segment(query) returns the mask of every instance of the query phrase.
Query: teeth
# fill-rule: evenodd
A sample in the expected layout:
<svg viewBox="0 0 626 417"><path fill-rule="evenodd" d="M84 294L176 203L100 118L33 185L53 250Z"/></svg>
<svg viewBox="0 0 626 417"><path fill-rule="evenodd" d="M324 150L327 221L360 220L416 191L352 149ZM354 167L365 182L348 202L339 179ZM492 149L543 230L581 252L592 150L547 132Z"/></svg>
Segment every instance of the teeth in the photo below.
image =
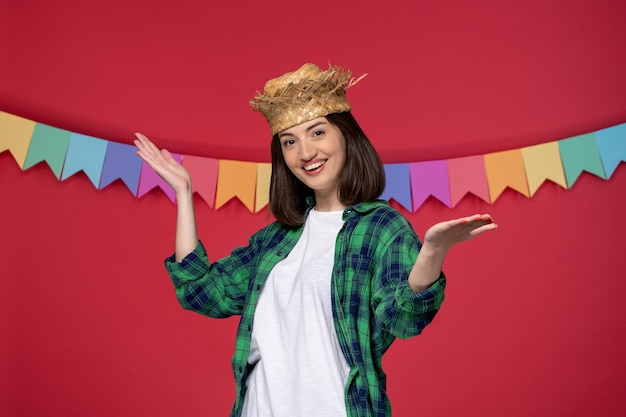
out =
<svg viewBox="0 0 626 417"><path fill-rule="evenodd" d="M307 166L303 168L307 171L310 171L318 168L324 164L325 162L326 161L321 161Z"/></svg>

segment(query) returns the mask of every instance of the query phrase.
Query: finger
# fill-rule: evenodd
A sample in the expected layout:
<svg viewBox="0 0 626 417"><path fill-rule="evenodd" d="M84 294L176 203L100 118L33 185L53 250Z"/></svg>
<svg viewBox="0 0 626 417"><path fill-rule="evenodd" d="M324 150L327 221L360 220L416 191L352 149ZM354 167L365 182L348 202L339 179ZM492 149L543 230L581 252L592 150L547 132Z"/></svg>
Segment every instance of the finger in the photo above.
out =
<svg viewBox="0 0 626 417"><path fill-rule="evenodd" d="M162 149L160 153L164 158L166 160L169 162L174 161L176 162L174 158L170 152L166 149Z"/></svg>
<svg viewBox="0 0 626 417"><path fill-rule="evenodd" d="M496 223L491 222L478 227L470 232L473 238L474 237L478 236L484 233L494 230L498 228L498 224Z"/></svg>
<svg viewBox="0 0 626 417"><path fill-rule="evenodd" d="M142 150L145 154L157 159L160 154L158 147L143 134L137 132L135 135L142 146Z"/></svg>
<svg viewBox="0 0 626 417"><path fill-rule="evenodd" d="M491 223L493 222L493 218L488 214L475 214L475 215L467 217L463 220L466 220L461 224L470 224L478 222Z"/></svg>
<svg viewBox="0 0 626 417"><path fill-rule="evenodd" d="M149 153L143 143L142 143L137 139L133 141L135 146L139 150L135 153L145 160L150 157L148 155Z"/></svg>
<svg viewBox="0 0 626 417"><path fill-rule="evenodd" d="M142 141L146 138L145 135L142 134L138 132L135 132L134 135L135 136L137 140Z"/></svg>
<svg viewBox="0 0 626 417"><path fill-rule="evenodd" d="M481 215L477 214L473 214L475 215L468 216L461 219L460 223L466 225L464 224L469 224L479 220L481 219Z"/></svg>
<svg viewBox="0 0 626 417"><path fill-rule="evenodd" d="M152 168L156 170L157 168L168 169L173 165L179 165L175 159L170 152L165 149L160 150L151 142L146 138L147 142L142 140L142 148L140 148L141 153L139 154Z"/></svg>
<svg viewBox="0 0 626 417"><path fill-rule="evenodd" d="M139 138L133 141L138 150L138 152L137 152L142 158L146 159L151 157L151 152L147 145L142 139Z"/></svg>
<svg viewBox="0 0 626 417"><path fill-rule="evenodd" d="M145 144L152 143L152 142L148 137L143 134L139 132L135 132L135 137L143 143Z"/></svg>
<svg viewBox="0 0 626 417"><path fill-rule="evenodd" d="M135 133L135 138L133 142L138 149L141 150L145 149L146 148L144 144L143 140L140 134L139 133Z"/></svg>
<svg viewBox="0 0 626 417"><path fill-rule="evenodd" d="M143 135L139 133L135 133L137 138L134 142L138 149L137 155L141 157L149 166L155 170L157 170L165 166L166 160L162 156L158 148Z"/></svg>
<svg viewBox="0 0 626 417"><path fill-rule="evenodd" d="M135 135L136 139L135 142L139 144L142 148L147 150L148 149L148 145L150 142L148 138L144 135L140 133L136 132Z"/></svg>
<svg viewBox="0 0 626 417"><path fill-rule="evenodd" d="M151 164L155 164L157 162L156 161L152 152L148 149L141 143L138 141L136 141L135 144L138 149L137 154L139 156L145 161Z"/></svg>

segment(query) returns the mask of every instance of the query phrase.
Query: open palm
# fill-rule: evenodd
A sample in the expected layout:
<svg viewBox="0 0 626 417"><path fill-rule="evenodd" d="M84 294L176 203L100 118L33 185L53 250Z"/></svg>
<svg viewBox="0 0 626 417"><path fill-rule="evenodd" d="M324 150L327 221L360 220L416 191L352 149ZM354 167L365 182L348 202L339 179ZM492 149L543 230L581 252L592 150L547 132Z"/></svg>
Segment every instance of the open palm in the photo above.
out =
<svg viewBox="0 0 626 417"><path fill-rule="evenodd" d="M179 163L173 157L170 152L165 149L158 149L144 134L136 133L135 135L137 139L134 142L139 151L137 153L157 174L173 188L176 193L191 189L191 178L189 172Z"/></svg>
<svg viewBox="0 0 626 417"><path fill-rule="evenodd" d="M445 251L449 250L455 244L472 239L488 231L496 229L498 227L489 214L477 214L472 216L455 219L438 223L429 228L426 233L424 239L425 243L435 248L439 248Z"/></svg>

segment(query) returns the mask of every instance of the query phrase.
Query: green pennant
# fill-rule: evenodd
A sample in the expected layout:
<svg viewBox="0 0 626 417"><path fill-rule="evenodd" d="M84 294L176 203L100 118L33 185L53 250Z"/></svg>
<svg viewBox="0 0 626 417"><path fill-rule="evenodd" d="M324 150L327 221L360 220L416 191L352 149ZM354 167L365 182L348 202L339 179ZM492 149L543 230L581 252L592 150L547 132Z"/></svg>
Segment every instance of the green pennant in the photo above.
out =
<svg viewBox="0 0 626 417"><path fill-rule="evenodd" d="M42 124L36 123L24 165L24 169L29 168L40 162L45 161L54 173L58 180L60 178L63 166L70 140L71 132Z"/></svg>
<svg viewBox="0 0 626 417"><path fill-rule="evenodd" d="M607 179L605 174L601 158L593 132L558 141L563 166L569 189L584 171L594 174L603 179Z"/></svg>

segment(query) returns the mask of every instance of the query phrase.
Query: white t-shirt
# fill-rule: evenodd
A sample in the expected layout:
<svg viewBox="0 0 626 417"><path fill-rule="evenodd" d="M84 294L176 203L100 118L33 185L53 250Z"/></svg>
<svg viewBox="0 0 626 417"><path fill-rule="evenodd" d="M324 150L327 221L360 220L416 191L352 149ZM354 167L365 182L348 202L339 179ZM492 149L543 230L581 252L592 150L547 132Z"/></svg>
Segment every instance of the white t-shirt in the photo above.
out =
<svg viewBox="0 0 626 417"><path fill-rule="evenodd" d="M247 378L247 392L244 400L242 416L247 417L301 417L315 415L329 417L346 417L344 394L349 368L340 349L333 322L331 299L331 280L337 235L343 224L342 211L319 212L314 209L309 212L301 237L289 255L274 267L262 289L254 317L254 325L248 362L255 366Z"/></svg>

